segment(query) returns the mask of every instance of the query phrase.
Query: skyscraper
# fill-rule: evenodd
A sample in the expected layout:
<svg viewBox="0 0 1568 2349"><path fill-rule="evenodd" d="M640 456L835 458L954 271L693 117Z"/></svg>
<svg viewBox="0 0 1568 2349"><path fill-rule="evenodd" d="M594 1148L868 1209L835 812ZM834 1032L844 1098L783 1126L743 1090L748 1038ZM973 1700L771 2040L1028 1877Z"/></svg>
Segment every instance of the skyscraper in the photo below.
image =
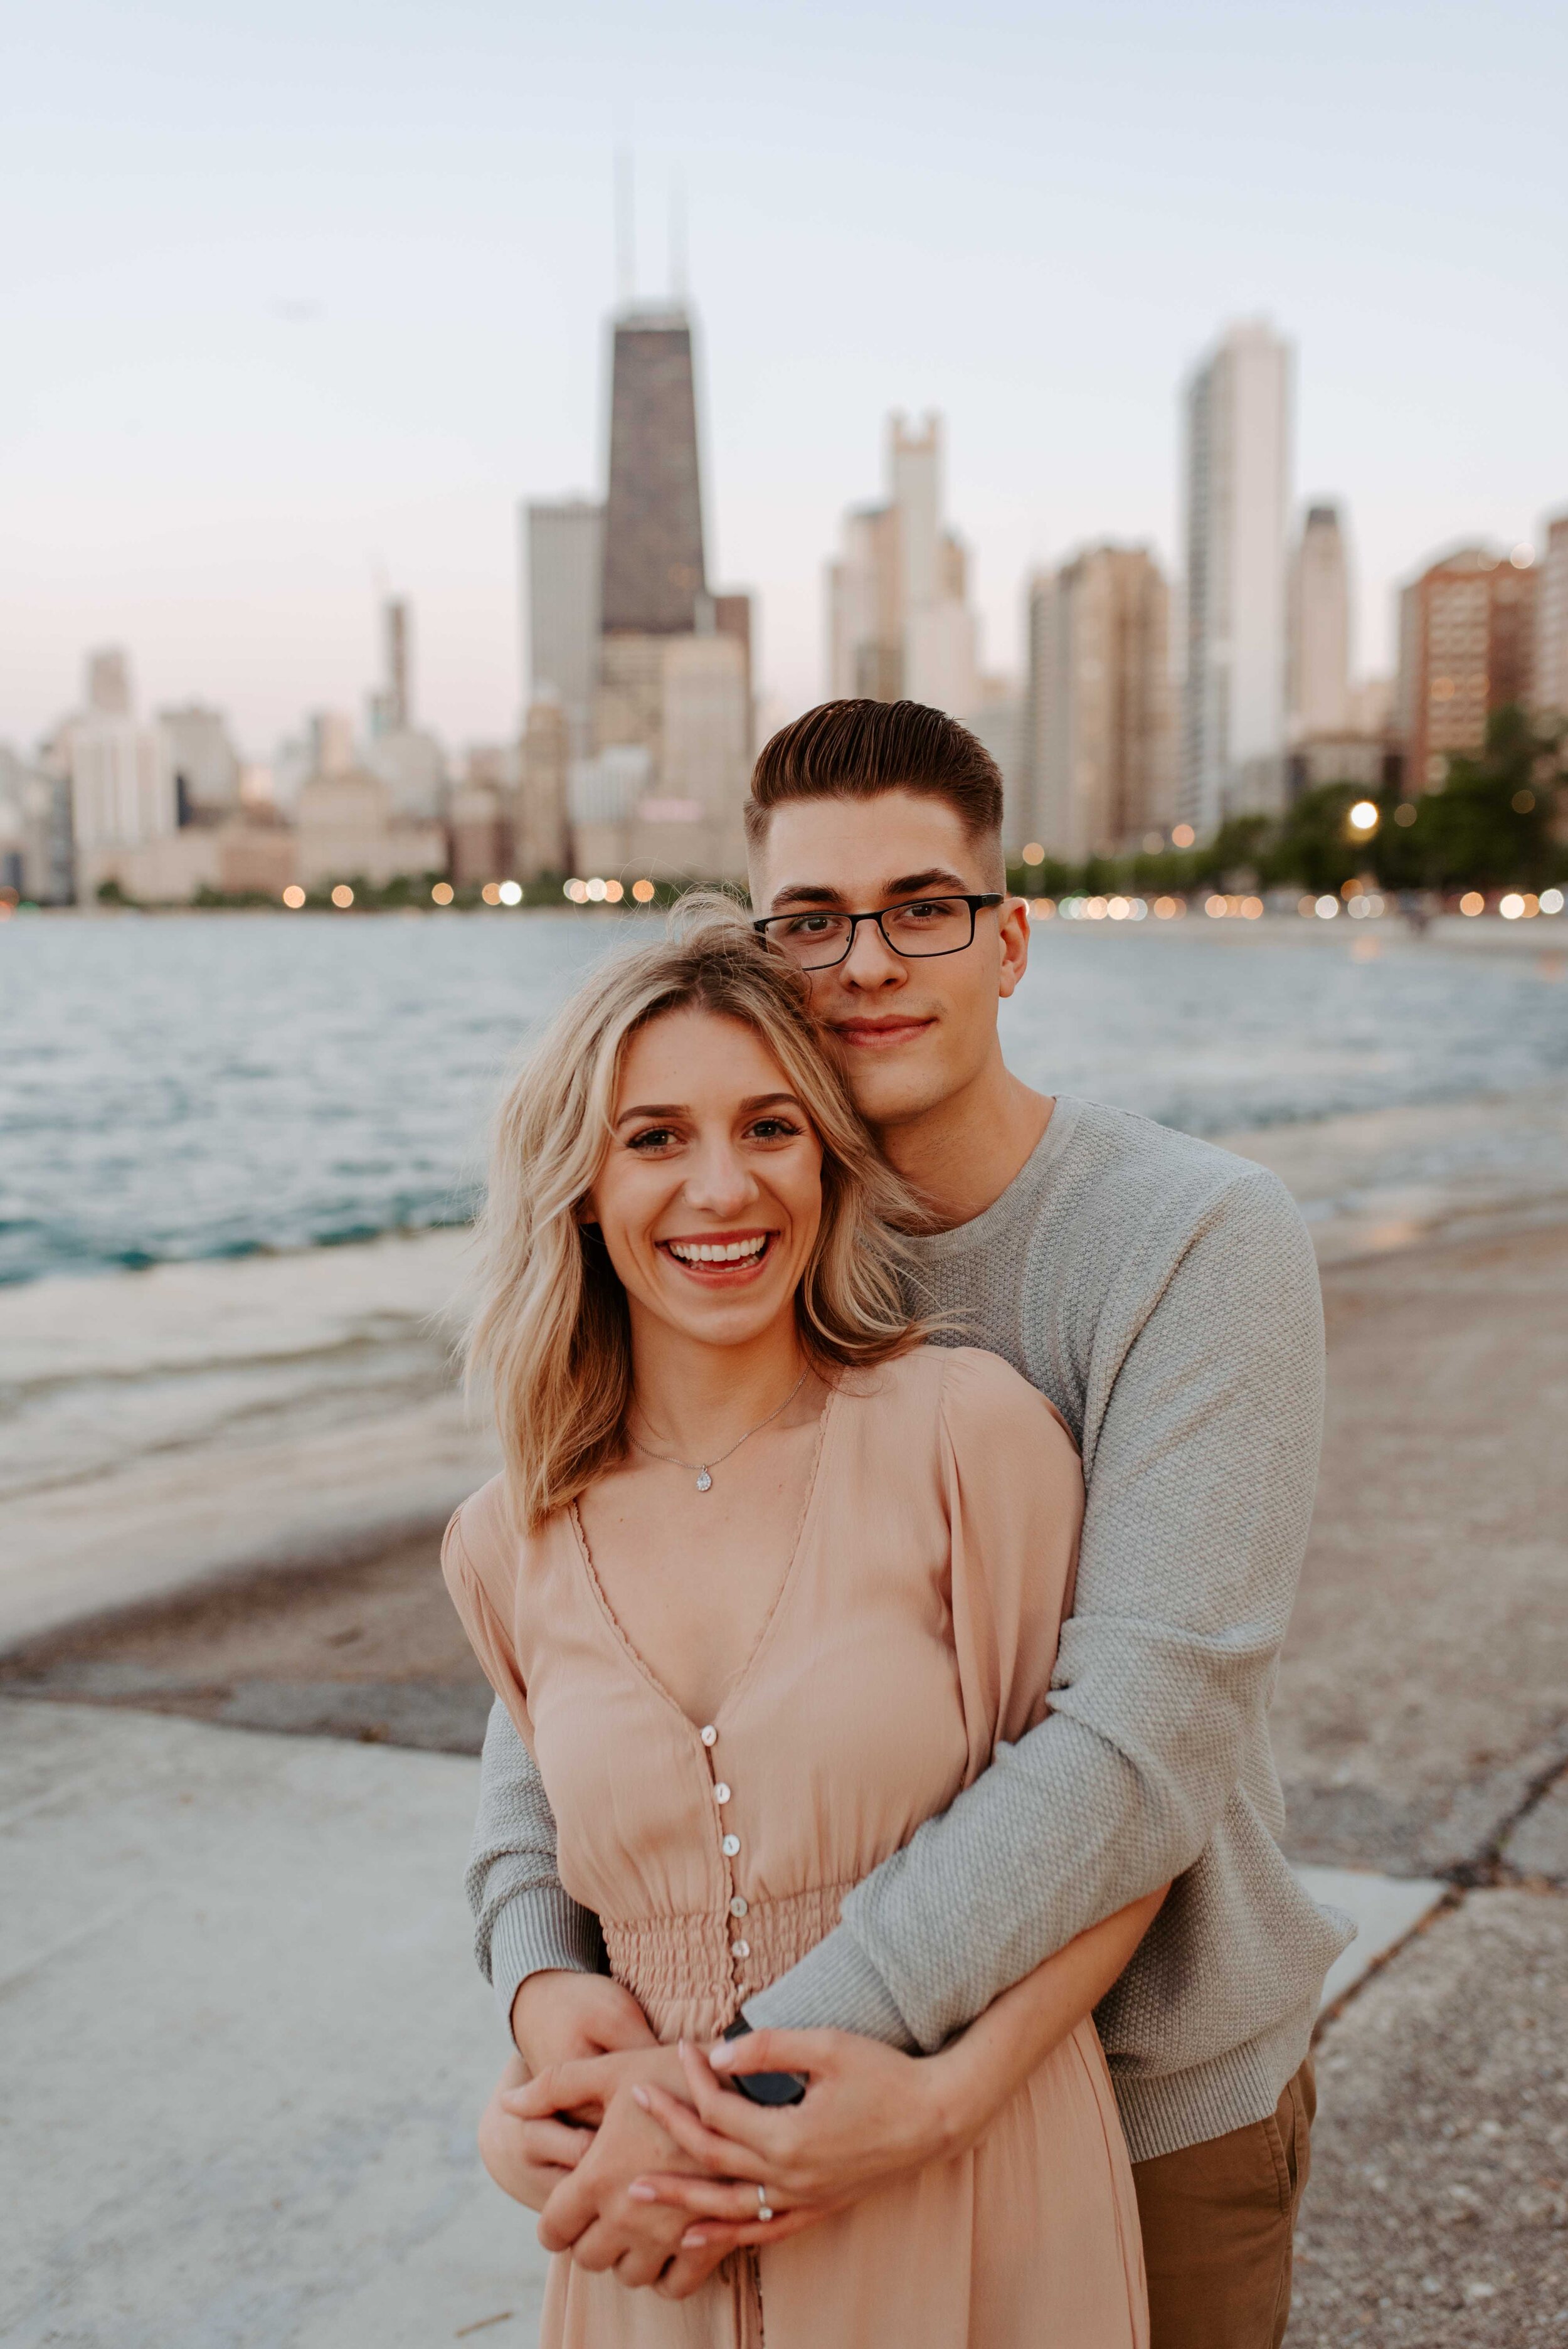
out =
<svg viewBox="0 0 1568 2349"><path fill-rule="evenodd" d="M574 759L568 776L568 809L576 860L587 870L609 874L625 867L661 876L738 874L744 868L742 814L751 744L751 620L748 596L710 595L706 576L691 325L683 307L624 311L614 331L609 485L603 516L602 581L590 757Z"/></svg>
<svg viewBox="0 0 1568 2349"><path fill-rule="evenodd" d="M166 739L160 728L140 725L135 718L128 657L113 647L88 655L87 682L88 711L69 723L67 753L69 762L71 823L77 864L76 884L78 898L90 899L103 879L118 879L120 854L178 830L178 797Z"/></svg>
<svg viewBox="0 0 1568 2349"><path fill-rule="evenodd" d="M1522 548L1511 559L1480 546L1466 546L1441 559L1407 585L1401 594L1399 661L1394 726L1404 746L1406 795L1442 786L1450 755L1476 752L1484 746L1488 715L1498 707L1532 699L1538 572Z"/></svg>
<svg viewBox="0 0 1568 2349"><path fill-rule="evenodd" d="M1291 563L1289 608L1289 724L1293 740L1341 734L1350 727L1350 595L1346 544L1337 506L1326 502L1310 504Z"/></svg>
<svg viewBox="0 0 1568 2349"><path fill-rule="evenodd" d="M696 633L706 579L691 327L684 309L634 312L617 320L614 332L609 481L603 534L602 627L604 635L663 636Z"/></svg>
<svg viewBox="0 0 1568 2349"><path fill-rule="evenodd" d="M1547 522L1540 562L1533 699L1542 710L1568 718L1568 513L1562 513Z"/></svg>
<svg viewBox="0 0 1568 2349"><path fill-rule="evenodd" d="M1057 572L1036 579L1030 591L1028 720L1033 790L1030 829L1049 854L1069 863L1137 848L1147 832L1165 830L1172 819L1172 750L1169 672L1169 588L1149 550L1102 545L1084 550Z"/></svg>
<svg viewBox="0 0 1568 2349"><path fill-rule="evenodd" d="M884 505L852 509L845 517L841 556L829 570L830 674L832 693L890 700L907 697L965 718L978 700L976 626L966 595L966 562L963 544L943 523L941 419L931 413L918 428L895 412L889 419L887 445L888 497Z"/></svg>
<svg viewBox="0 0 1568 2349"><path fill-rule="evenodd" d="M585 497L528 503L524 509L524 561L527 583L528 634L526 666L528 705L554 700L562 711L573 755L583 756L590 748L593 704L598 669L604 508Z"/></svg>
<svg viewBox="0 0 1568 2349"><path fill-rule="evenodd" d="M1202 833L1211 833L1227 815L1252 811L1273 812L1283 804L1286 650L1286 534L1290 477L1290 347L1263 321L1233 326L1189 381L1186 392L1185 517L1187 578L1181 814Z"/></svg>

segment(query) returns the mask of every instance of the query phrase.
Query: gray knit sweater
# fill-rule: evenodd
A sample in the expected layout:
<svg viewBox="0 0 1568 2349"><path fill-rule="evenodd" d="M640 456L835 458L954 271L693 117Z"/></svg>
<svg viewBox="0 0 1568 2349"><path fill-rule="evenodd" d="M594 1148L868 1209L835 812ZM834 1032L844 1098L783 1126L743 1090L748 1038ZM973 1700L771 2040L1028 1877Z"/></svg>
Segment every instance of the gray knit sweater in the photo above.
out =
<svg viewBox="0 0 1568 2349"><path fill-rule="evenodd" d="M952 1341L979 1343L1006 1359L1060 1410L1082 1450L1088 1499L1073 1616L1063 1630L1050 1715L848 1896L836 1930L745 2009L753 2025L841 2026L931 2051L1068 1939L1170 1878L1173 1889L1132 1962L1097 2013L1133 2159L1150 2158L1266 2116L1305 2051L1326 1970L1350 1936L1347 1921L1311 1902L1280 1855L1284 1816L1265 1719L1304 1551L1316 1474L1322 1394L1322 1313L1313 1250L1290 1196L1269 1172L1127 1112L1063 1097L1038 1147L991 1209L916 1246L918 1302L948 1319ZM507 2016L518 1984L533 1970L603 1965L596 1923L560 1887L550 1806L525 1747L498 1704L485 1741L479 1818L469 1875L480 1959Z"/></svg>

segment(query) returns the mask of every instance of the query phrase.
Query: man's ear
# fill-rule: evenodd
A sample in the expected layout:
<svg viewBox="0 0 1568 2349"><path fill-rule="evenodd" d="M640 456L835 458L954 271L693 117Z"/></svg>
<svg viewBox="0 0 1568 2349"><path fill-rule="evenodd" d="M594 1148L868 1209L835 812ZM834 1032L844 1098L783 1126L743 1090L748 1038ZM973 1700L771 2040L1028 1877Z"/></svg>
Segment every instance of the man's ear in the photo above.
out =
<svg viewBox="0 0 1568 2349"><path fill-rule="evenodd" d="M1026 971L1028 960L1030 923L1027 899L1009 895L998 911L1001 958L998 995L1003 1000L1011 996Z"/></svg>

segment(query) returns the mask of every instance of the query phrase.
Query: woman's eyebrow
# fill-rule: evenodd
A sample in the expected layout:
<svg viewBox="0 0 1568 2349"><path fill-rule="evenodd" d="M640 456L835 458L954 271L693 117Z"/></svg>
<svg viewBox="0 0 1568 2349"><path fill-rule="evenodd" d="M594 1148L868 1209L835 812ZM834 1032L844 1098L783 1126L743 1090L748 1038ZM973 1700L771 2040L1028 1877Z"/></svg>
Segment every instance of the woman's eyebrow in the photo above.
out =
<svg viewBox="0 0 1568 2349"><path fill-rule="evenodd" d="M635 1105L626 1109L615 1119L615 1131L630 1121L646 1118L671 1120L689 1116L689 1106L681 1103ZM743 1098L738 1106L743 1114L753 1114L769 1107L789 1105L803 1111L798 1096L787 1089Z"/></svg>
<svg viewBox="0 0 1568 2349"><path fill-rule="evenodd" d="M674 1119L688 1115L687 1105L679 1103L661 1104L638 1104L621 1112L614 1121L616 1131L626 1123L638 1118Z"/></svg>

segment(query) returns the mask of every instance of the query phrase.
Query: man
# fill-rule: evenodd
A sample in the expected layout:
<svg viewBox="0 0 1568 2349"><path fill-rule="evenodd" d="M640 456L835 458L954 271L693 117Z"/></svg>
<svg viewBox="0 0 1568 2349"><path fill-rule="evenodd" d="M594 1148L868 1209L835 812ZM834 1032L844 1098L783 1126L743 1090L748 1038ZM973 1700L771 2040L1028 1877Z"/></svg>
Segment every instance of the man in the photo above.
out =
<svg viewBox="0 0 1568 2349"><path fill-rule="evenodd" d="M845 1899L841 1922L802 1962L746 2004L743 2022L760 2033L825 2027L865 2042L933 2051L1054 1951L1171 1878L1172 1888L1130 1966L1097 2012L1138 2182L1156 2349L1277 2349L1289 2311L1292 2229L1306 2172L1313 2092L1307 2046L1326 1970L1348 1936L1304 1895L1277 1848L1284 1815L1265 1718L1306 1536L1316 1472L1323 1333L1315 1260L1294 1206L1274 1176L1225 1153L1122 1112L1032 1092L1004 1066L995 1016L1027 965L1027 908L1005 895L999 774L983 747L951 719L913 704L836 703L815 709L774 737L758 760L748 818L753 904L776 940L810 971L814 1002L885 1155L930 1204L937 1229L913 1244L917 1296L953 1338L1001 1353L1057 1406L1083 1450L1087 1506L1073 1617L1064 1629L1050 1715ZM499 1706L488 1733L470 1883L483 1964L531 2072L614 2044L595 1923L555 1877L553 1822L532 1762ZM514 2190L542 2199L561 2137L491 2112L486 2159ZM918 924L878 924L890 906L969 898L964 944L934 957L909 951ZM543 2239L572 2241L585 2221L578 2180L558 2189ZM854 2179L822 2162L824 2199L867 2189L863 2145ZM712 2257L738 2232L707 2229Z"/></svg>

